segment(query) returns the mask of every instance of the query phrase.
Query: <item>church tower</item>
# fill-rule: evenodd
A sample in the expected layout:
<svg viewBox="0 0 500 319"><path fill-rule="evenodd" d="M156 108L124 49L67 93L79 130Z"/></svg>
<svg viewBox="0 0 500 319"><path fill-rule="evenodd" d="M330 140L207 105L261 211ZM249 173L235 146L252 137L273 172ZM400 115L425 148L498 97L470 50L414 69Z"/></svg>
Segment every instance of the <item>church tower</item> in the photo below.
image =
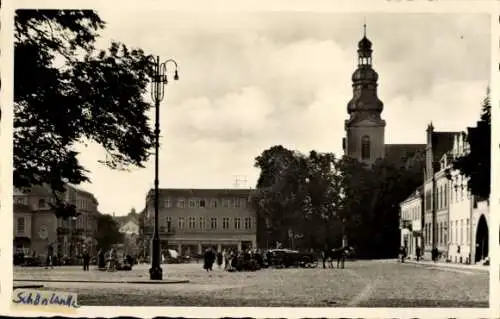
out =
<svg viewBox="0 0 500 319"><path fill-rule="evenodd" d="M345 121L345 126L346 136L343 142L344 151L346 155L367 164L372 164L379 158L383 158L385 149L384 134L386 122L380 117L383 110L383 104L377 95L377 86L378 74L372 67L372 44L366 36L366 25L365 23L363 37L358 44L358 66L352 76L353 96L347 106L347 111L349 115L349 119Z"/></svg>

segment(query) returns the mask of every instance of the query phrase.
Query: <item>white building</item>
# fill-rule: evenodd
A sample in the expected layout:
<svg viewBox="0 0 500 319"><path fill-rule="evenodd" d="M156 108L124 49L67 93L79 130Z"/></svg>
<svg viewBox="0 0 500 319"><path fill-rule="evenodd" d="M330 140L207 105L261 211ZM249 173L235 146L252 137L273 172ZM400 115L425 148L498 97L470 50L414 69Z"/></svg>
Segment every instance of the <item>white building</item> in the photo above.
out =
<svg viewBox="0 0 500 319"><path fill-rule="evenodd" d="M448 258L451 262L462 263L470 263L472 258L471 244L472 240L471 225L474 198L467 189L467 185L468 179L457 170L450 170L451 180L450 202L449 219L449 247ZM453 160L466 154L470 150L466 141L466 136L464 132L455 136L452 152Z"/></svg>
<svg viewBox="0 0 500 319"><path fill-rule="evenodd" d="M407 248L408 256L411 258L416 258L416 251L419 246L421 256L423 252L422 233L423 211L423 187L420 187L400 204L400 217L401 225L400 223L401 237L401 246Z"/></svg>
<svg viewBox="0 0 500 319"><path fill-rule="evenodd" d="M455 263L475 263L483 261L488 256L489 250L488 234L489 230L489 204L487 200L481 200L471 194L467 187L468 179L457 170L453 169L454 160L469 153L469 146L467 142L467 135L463 132L447 132L441 133L442 141L432 135L432 144L428 149L435 148L439 152L428 153L424 186L417 191L400 204L401 212L400 224L401 234L401 246L407 246L410 257L415 255L415 245L421 244L422 251L426 259L430 259L430 252L432 248L437 248L440 254L440 260ZM414 210L420 206L423 217L420 221L420 228L418 218L414 216ZM422 229L420 238L416 238L416 229ZM430 126L432 134L436 135ZM421 197L416 196L417 192Z"/></svg>

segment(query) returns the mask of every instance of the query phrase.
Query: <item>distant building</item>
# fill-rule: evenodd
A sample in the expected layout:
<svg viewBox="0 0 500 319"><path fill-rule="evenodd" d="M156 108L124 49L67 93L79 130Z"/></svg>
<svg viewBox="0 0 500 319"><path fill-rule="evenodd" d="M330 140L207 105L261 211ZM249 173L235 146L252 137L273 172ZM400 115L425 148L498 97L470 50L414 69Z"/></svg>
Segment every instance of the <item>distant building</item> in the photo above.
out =
<svg viewBox="0 0 500 319"><path fill-rule="evenodd" d="M372 164L378 159L384 158L394 163L412 161L413 158L418 158L425 153L425 144L385 144L385 130L386 122L382 119L381 114L383 110L383 103L379 98L377 94L378 78L378 74L372 67L372 43L366 36L366 25L363 38L358 42L358 66L352 76L353 98L348 102L347 109L350 118L345 121L345 126L346 136L343 140L343 148L345 155L357 159L361 162L368 164Z"/></svg>
<svg viewBox="0 0 500 319"><path fill-rule="evenodd" d="M239 250L256 246L256 212L249 207L250 189L161 189L159 201L159 232L162 250L173 249L184 255L199 254L209 247L213 247L219 251L226 249L232 249ZM154 192L150 191L146 198L145 231L145 254L150 254L154 223Z"/></svg>
<svg viewBox="0 0 500 319"><path fill-rule="evenodd" d="M59 195L66 202L75 205L80 215L74 219L70 218L66 220L56 218L54 211L49 204L55 202L54 196L48 187L40 186L31 187L29 191L14 190L13 225L13 245L14 251L22 250L25 254L45 256L51 246L54 253L63 256L78 256L85 247L91 252L95 252L95 236L97 229L97 220L99 213L97 209L98 203L94 196L90 193L67 184L65 192Z"/></svg>
<svg viewBox="0 0 500 319"><path fill-rule="evenodd" d="M417 247L420 247L420 255L423 251L423 238L422 234L423 216L423 186L421 186L400 204L400 212L401 216L400 220L401 240L401 246L407 248L408 256L416 259Z"/></svg>
<svg viewBox="0 0 500 319"><path fill-rule="evenodd" d="M140 232L139 219L138 221L139 215L137 214L130 214L125 216L115 217L114 218L118 224L119 228L119 232L123 234L124 243L124 249L126 253L136 257L140 252L140 248L138 245L138 240Z"/></svg>

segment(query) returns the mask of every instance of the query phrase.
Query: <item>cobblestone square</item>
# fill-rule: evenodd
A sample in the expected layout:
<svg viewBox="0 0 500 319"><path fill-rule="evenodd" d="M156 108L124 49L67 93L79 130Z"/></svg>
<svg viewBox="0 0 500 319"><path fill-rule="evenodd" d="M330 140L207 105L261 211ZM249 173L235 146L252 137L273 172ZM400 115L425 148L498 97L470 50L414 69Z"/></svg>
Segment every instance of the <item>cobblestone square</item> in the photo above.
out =
<svg viewBox="0 0 500 319"><path fill-rule="evenodd" d="M257 307L282 306L291 307L488 307L488 272L484 271L430 267L425 265L401 264L394 261L357 261L348 263L346 269L266 269L255 272L227 272L217 269L210 275L203 271L201 264L189 264L163 265L164 278L174 280L189 280L189 283L175 284L137 284L117 283L125 278L130 281L136 280L147 281L149 265L139 265L130 272L99 272L93 269L89 272L84 272L78 267L65 267L52 269L36 268L16 268L14 272L14 285L41 284L46 289L53 289L77 292L80 305L87 306L232 306ZM107 283L96 283L87 281L107 281ZM76 282L62 282L72 279Z"/></svg>

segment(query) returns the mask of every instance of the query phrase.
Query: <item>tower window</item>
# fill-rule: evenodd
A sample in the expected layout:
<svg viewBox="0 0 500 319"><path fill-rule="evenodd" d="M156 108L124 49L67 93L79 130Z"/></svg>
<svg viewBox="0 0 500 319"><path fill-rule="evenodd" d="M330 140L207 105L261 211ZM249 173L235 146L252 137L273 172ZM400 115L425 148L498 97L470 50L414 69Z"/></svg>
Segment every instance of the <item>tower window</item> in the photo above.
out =
<svg viewBox="0 0 500 319"><path fill-rule="evenodd" d="M362 160L365 160L370 159L370 137L365 135L365 136L362 137L361 146L361 154Z"/></svg>

